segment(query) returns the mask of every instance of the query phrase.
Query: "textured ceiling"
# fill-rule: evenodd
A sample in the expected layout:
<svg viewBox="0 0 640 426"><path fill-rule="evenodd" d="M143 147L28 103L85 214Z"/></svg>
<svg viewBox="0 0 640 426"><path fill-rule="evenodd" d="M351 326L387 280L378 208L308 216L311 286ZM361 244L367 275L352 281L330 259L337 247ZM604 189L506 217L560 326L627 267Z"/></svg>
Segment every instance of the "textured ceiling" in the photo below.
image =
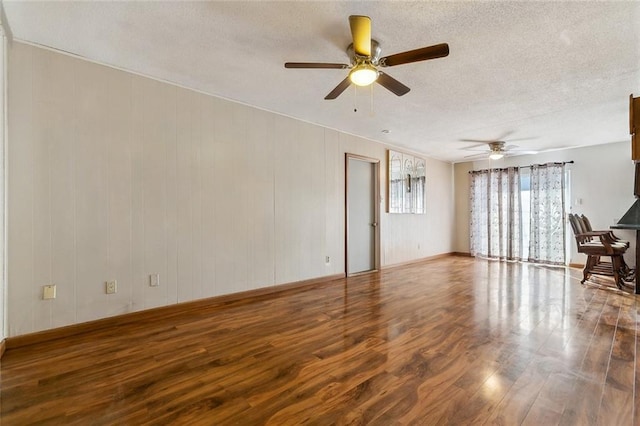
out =
<svg viewBox="0 0 640 426"><path fill-rule="evenodd" d="M338 2L241 2L3 2L7 19L13 38L69 52L95 61L175 83L215 95L449 161L460 161L471 154L460 139L524 139L513 143L523 149L538 150L628 141L628 95L640 93L640 2ZM284 61L349 62L344 50L351 40L347 16L352 14L369 15L372 20L372 36L380 42L383 56L443 42L450 44L449 57L388 68L384 71L412 88L406 96L397 97L381 87L349 89L333 102L322 99L346 76L347 70L300 70L283 68Z"/></svg>

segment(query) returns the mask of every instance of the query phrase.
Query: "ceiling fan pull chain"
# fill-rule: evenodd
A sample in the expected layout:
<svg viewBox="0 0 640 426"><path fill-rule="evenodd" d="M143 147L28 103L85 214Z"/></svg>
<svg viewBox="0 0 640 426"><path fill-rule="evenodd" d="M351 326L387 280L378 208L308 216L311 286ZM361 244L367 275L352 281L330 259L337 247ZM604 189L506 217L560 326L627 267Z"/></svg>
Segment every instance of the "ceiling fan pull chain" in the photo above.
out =
<svg viewBox="0 0 640 426"><path fill-rule="evenodd" d="M354 113L357 112L357 85L353 85L354 89L353 93L354 93L353 100L353 104L354 110L353 108Z"/></svg>

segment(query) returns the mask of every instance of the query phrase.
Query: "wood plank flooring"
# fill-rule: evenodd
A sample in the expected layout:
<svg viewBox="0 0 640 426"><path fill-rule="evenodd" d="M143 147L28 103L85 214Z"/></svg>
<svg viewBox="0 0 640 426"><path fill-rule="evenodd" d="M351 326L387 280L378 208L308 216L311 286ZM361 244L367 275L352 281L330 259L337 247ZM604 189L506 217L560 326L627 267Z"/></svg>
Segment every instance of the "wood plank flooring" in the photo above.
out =
<svg viewBox="0 0 640 426"><path fill-rule="evenodd" d="M581 271L451 257L268 296L238 301L166 318L105 329L61 340L6 351L0 366L0 418L2 425L59 425L162 424L215 425L361 424L384 425L482 424L527 425L640 425L638 385L638 297L580 282Z"/></svg>

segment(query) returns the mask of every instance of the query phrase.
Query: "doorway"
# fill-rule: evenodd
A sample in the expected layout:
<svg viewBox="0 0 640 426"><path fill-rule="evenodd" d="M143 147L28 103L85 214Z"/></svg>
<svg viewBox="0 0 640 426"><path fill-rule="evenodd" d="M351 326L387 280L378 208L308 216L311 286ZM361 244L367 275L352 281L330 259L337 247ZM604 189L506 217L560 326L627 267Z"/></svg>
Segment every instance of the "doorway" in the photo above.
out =
<svg viewBox="0 0 640 426"><path fill-rule="evenodd" d="M346 216L346 245L345 249L346 257L346 275L349 276L379 270L379 160L346 153L346 204L345 208Z"/></svg>

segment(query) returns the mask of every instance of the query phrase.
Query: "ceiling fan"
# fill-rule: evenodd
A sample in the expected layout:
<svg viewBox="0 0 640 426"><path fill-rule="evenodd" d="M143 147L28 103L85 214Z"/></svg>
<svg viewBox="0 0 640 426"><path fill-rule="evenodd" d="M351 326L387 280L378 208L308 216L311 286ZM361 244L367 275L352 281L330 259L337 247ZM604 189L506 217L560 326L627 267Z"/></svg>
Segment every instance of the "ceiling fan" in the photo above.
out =
<svg viewBox="0 0 640 426"><path fill-rule="evenodd" d="M348 76L333 89L324 99L328 100L335 99L352 84L360 86L367 86L375 82L381 85L398 96L403 96L411 89L387 74L379 70L379 68L399 65L443 57L449 55L449 46L444 43L386 56L380 57L381 49L379 43L371 37L371 20L368 16L351 15L349 19L353 42L347 48L347 52L352 64L326 63L289 62L284 63L285 68L338 69L350 69Z"/></svg>
<svg viewBox="0 0 640 426"><path fill-rule="evenodd" d="M519 147L515 145L506 145L506 141L496 140L487 140L461 139L464 142L480 142L479 144L463 149L470 151L481 151L481 153L463 157L466 158L482 158L488 156L489 159L496 160L503 158L505 156L531 154L537 154L539 151L525 150L518 149ZM512 139L512 141L530 139L532 138L521 138L519 139Z"/></svg>

